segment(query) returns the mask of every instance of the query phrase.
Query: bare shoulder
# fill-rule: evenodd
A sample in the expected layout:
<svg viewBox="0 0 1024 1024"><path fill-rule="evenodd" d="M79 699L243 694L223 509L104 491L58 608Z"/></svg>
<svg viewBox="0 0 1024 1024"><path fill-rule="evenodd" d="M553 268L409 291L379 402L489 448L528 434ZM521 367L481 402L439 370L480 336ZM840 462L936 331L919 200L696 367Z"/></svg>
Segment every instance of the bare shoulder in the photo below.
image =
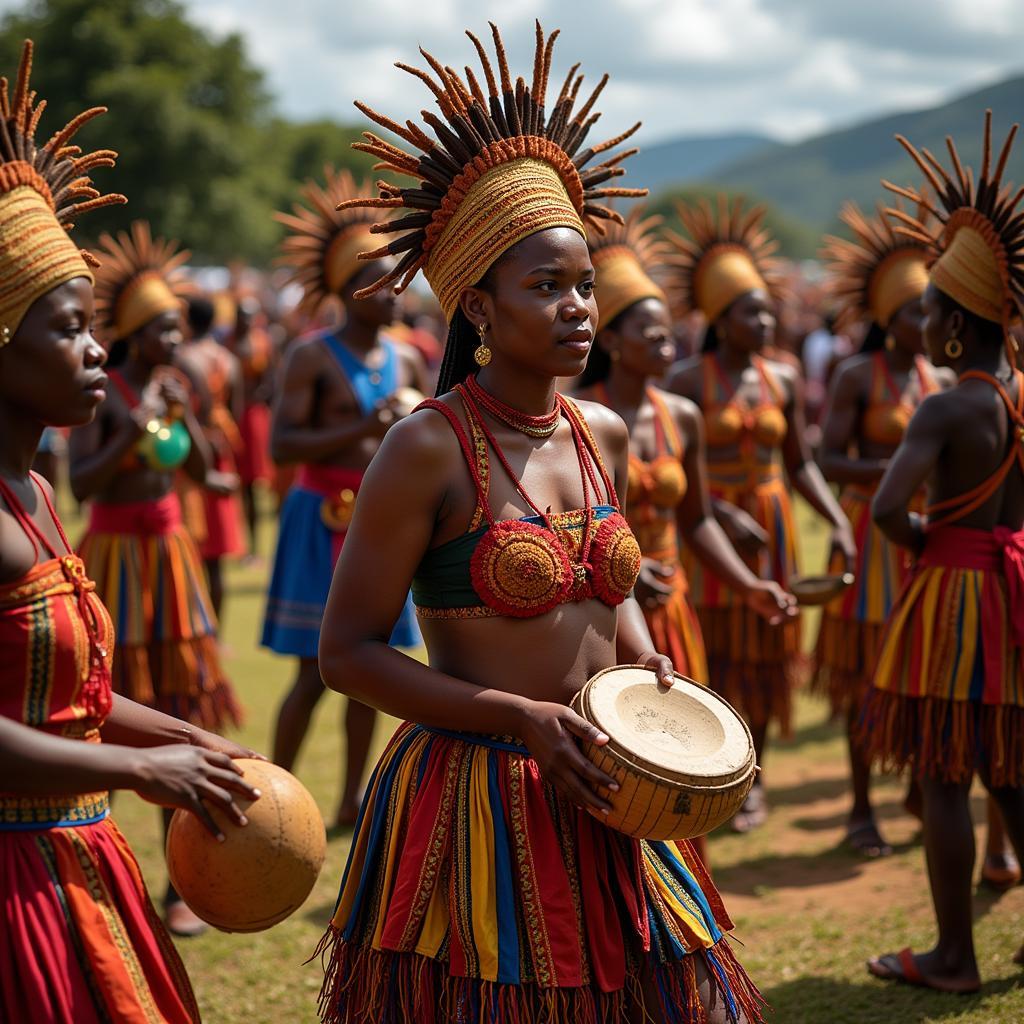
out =
<svg viewBox="0 0 1024 1024"><path fill-rule="evenodd" d="M312 376L320 372L324 365L325 351L322 341L322 333L307 334L295 340L286 350L283 357L285 378L301 379Z"/></svg>
<svg viewBox="0 0 1024 1024"><path fill-rule="evenodd" d="M921 431L947 434L964 427L973 427L977 425L978 405L973 396L967 395L960 387L952 390L937 392L925 397L915 411L911 421L911 427ZM991 395L983 397L990 399Z"/></svg>
<svg viewBox="0 0 1024 1024"><path fill-rule="evenodd" d="M688 436L692 436L693 431L703 425L703 417L697 404L688 397L659 388L655 388L657 393L676 422L685 432Z"/></svg>
<svg viewBox="0 0 1024 1024"><path fill-rule="evenodd" d="M670 367L665 379L665 386L668 390L677 394L692 395L698 387L702 371L702 356L695 355L677 362Z"/></svg>
<svg viewBox="0 0 1024 1024"><path fill-rule="evenodd" d="M451 469L462 466L464 459L461 442L448 418L435 408L422 408L401 419L389 429L381 446L374 458L374 463L383 462L390 473L409 473L413 480L423 481L429 478L447 480ZM451 410L460 424L465 427L455 402L450 395L439 400Z"/></svg>
<svg viewBox="0 0 1024 1024"><path fill-rule="evenodd" d="M603 451L616 457L628 448L629 440L628 431L624 422L614 411L597 402L574 398L573 402L579 409L599 445Z"/></svg>
<svg viewBox="0 0 1024 1024"><path fill-rule="evenodd" d="M837 388L849 388L854 385L862 385L868 382L874 361L871 353L860 353L848 357L839 362L835 369L833 379Z"/></svg>

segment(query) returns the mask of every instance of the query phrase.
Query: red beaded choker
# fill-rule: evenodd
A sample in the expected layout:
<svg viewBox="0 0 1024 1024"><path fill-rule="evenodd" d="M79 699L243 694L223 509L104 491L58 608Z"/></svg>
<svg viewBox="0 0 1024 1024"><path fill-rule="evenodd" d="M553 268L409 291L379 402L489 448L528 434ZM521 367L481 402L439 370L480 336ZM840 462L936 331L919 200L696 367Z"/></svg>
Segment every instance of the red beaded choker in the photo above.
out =
<svg viewBox="0 0 1024 1024"><path fill-rule="evenodd" d="M551 436L557 428L561 415L561 410L557 400L553 410L548 414L541 416L531 416L502 402L479 385L475 375L471 375L465 379L465 388L477 405L493 417L508 426L531 437L538 438L546 438Z"/></svg>

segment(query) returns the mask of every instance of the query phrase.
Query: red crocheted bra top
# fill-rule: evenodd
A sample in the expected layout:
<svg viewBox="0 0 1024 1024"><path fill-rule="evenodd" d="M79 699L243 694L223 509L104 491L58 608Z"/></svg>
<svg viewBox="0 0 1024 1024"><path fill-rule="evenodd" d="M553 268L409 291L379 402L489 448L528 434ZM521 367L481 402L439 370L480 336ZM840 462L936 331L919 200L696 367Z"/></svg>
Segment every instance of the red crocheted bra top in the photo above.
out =
<svg viewBox="0 0 1024 1024"><path fill-rule="evenodd" d="M486 616L532 617L544 614L560 604L595 598L614 608L630 594L640 569L640 549L620 510L615 490L585 418L573 403L558 395L559 409L570 425L579 463L584 499L584 508L554 515L542 511L524 490L466 387L455 388L465 411L469 434L451 407L434 399L420 406L434 409L446 417L458 438L477 493L477 508L467 533L427 553L413 581L413 595L420 615L429 618L464 618ZM535 515L513 520L495 520L488 498L491 450ZM608 504L601 504L602 492L608 495Z"/></svg>

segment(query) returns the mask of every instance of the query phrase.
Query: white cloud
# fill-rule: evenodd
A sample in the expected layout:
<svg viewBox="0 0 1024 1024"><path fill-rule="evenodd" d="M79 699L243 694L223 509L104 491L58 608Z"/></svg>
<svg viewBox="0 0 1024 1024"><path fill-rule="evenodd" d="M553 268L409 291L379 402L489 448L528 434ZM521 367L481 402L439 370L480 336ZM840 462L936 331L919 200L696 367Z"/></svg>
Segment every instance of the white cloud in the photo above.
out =
<svg viewBox="0 0 1024 1024"><path fill-rule="evenodd" d="M533 18L563 30L555 54L555 81L579 58L591 83L606 69L613 81L602 97L602 130L611 134L642 117L646 141L693 132L767 131L790 139L884 113L928 105L1024 69L1024 2L1017 0L732 0L537 0L510 4L505 0L195 0L184 0L189 16L215 33L237 31L245 37L253 60L264 69L280 109L291 118L357 120L351 101L358 97L388 114L413 117L432 100L423 85L391 66L396 59L419 64L419 44L458 68L475 58L464 27L486 37L488 17L500 23L514 68L527 68L533 49ZM25 0L0 0L0 11L23 6Z"/></svg>

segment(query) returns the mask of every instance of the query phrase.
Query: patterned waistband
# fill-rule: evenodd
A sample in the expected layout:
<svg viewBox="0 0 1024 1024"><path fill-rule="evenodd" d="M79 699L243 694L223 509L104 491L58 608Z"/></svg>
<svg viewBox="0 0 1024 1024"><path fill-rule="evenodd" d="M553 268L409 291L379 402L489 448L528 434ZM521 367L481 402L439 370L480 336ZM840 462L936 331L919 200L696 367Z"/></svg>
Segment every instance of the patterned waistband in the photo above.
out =
<svg viewBox="0 0 1024 1024"><path fill-rule="evenodd" d="M512 736L497 736L449 730L438 728L415 725L418 729L441 736L480 746L519 754L529 757L530 753L527 747Z"/></svg>
<svg viewBox="0 0 1024 1024"><path fill-rule="evenodd" d="M12 795L0 795L0 831L19 831L42 830L59 827L74 827L96 823L109 815L109 795L106 791L77 795L33 797Z"/></svg>

